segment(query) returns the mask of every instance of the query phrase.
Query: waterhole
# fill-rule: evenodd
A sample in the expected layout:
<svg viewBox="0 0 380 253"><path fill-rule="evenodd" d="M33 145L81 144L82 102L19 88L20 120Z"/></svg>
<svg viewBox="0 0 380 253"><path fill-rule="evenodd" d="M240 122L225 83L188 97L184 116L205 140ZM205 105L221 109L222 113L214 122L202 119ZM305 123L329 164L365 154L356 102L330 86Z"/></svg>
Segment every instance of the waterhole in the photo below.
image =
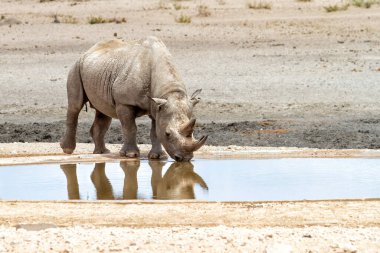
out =
<svg viewBox="0 0 380 253"><path fill-rule="evenodd" d="M0 166L0 199L7 200L111 200L134 199L191 199L215 201L248 201L341 199L380 198L380 159L365 159L289 158L287 159L238 160L196 160L190 163L134 161L124 161L117 163L91 163L12 166Z"/></svg>

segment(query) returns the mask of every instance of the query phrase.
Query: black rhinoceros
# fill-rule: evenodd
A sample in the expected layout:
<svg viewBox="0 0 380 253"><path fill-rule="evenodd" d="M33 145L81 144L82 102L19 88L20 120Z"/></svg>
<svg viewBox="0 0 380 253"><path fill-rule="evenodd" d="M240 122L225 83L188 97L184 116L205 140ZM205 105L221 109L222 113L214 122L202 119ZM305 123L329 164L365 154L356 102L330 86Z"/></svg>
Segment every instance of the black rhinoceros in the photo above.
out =
<svg viewBox="0 0 380 253"><path fill-rule="evenodd" d="M193 136L195 121L193 114L193 108L199 100L197 96L201 90L196 90L192 96L188 96L185 86L173 62L172 57L163 42L155 37L149 37L139 41L127 41L116 39L97 43L79 58L70 71L67 82L68 105L66 127L66 132L60 143L61 147L65 153L72 153L76 145L76 133L78 116L85 103L89 102L96 111L95 119L90 131L95 144L94 153L104 153L109 152L104 143L104 136L110 125L112 118L117 118L121 121L124 143L119 153L128 157L139 157L139 151L136 141L136 127L135 118L148 114L152 121L152 125L150 135L152 143L152 148L148 155L150 159L157 159L167 156L162 149L161 143L170 156L177 161L189 161L193 156L193 152L198 149L205 143L207 135L196 141Z"/></svg>

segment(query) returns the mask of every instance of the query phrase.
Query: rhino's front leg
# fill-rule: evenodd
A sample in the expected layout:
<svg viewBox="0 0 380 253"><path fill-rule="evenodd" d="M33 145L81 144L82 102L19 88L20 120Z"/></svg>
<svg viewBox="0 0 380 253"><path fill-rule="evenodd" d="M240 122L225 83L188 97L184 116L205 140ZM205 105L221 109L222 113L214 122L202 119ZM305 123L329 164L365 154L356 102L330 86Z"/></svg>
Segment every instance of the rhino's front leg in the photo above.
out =
<svg viewBox="0 0 380 253"><path fill-rule="evenodd" d="M157 137L156 130L156 122L152 117L152 122L150 134L151 144L152 142L152 147L148 155L148 158L151 159L167 159L168 157L165 151L163 151L162 146L160 142Z"/></svg>
<svg viewBox="0 0 380 253"><path fill-rule="evenodd" d="M122 126L123 138L123 146L120 151L120 155L125 156L131 158L139 157L140 154L137 145L136 139L137 127L135 121L136 116L135 114L135 110L133 106L121 105L116 105L116 112Z"/></svg>

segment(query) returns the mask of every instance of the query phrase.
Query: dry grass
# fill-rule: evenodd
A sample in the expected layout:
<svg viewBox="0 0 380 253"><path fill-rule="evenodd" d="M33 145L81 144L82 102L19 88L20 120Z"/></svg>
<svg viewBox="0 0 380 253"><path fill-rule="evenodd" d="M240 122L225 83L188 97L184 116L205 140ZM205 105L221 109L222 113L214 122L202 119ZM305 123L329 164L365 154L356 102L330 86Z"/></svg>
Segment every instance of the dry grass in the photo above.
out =
<svg viewBox="0 0 380 253"><path fill-rule="evenodd" d="M183 8L183 6L182 5L178 3L174 3L173 6L175 10L179 10Z"/></svg>
<svg viewBox="0 0 380 253"><path fill-rule="evenodd" d="M97 24L106 23L107 21L106 19L100 16L92 16L88 18L88 23L91 24Z"/></svg>
<svg viewBox="0 0 380 253"><path fill-rule="evenodd" d="M336 5L331 5L323 7L325 10L325 11L329 13L329 12L344 11L348 9L349 5L350 4L345 4L341 5L335 4Z"/></svg>
<svg viewBox="0 0 380 253"><path fill-rule="evenodd" d="M373 5L375 4L379 4L380 2L379 0L352 0L351 3L353 6L363 8L369 8Z"/></svg>
<svg viewBox="0 0 380 253"><path fill-rule="evenodd" d="M295 0L298 2L311 2L313 0Z"/></svg>
<svg viewBox="0 0 380 253"><path fill-rule="evenodd" d="M127 22L126 18L104 18L100 16L92 16L88 18L88 23L90 24L94 24L111 23L115 23L119 24L121 23L125 23Z"/></svg>
<svg viewBox="0 0 380 253"><path fill-rule="evenodd" d="M198 16L205 17L211 16L211 12L208 7L209 6L203 5L199 5L198 8Z"/></svg>
<svg viewBox="0 0 380 253"><path fill-rule="evenodd" d="M66 15L62 17L62 21L63 23L72 24L77 24L78 22L78 20L74 17L71 15Z"/></svg>
<svg viewBox="0 0 380 253"><path fill-rule="evenodd" d="M272 4L264 1L248 1L247 3L247 7L250 9L266 9L268 10L272 8Z"/></svg>
<svg viewBox="0 0 380 253"><path fill-rule="evenodd" d="M171 9L171 5L166 1L164 0L160 0L158 4L158 9Z"/></svg>
<svg viewBox="0 0 380 253"><path fill-rule="evenodd" d="M78 22L78 20L74 17L71 15L62 15L56 14L52 16L53 18L53 23L60 23L73 24L77 24Z"/></svg>
<svg viewBox="0 0 380 253"><path fill-rule="evenodd" d="M182 14L174 20L178 23L191 23L191 18L192 17Z"/></svg>

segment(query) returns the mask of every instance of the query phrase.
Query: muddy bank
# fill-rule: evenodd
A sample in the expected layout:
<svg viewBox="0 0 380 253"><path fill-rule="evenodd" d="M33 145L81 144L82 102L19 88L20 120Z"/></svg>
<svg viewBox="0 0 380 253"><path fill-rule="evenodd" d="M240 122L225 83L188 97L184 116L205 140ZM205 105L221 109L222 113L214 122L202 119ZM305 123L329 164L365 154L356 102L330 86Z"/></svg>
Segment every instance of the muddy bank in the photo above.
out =
<svg viewBox="0 0 380 253"><path fill-rule="evenodd" d="M378 119L357 119L355 120L315 122L295 120L283 121L268 120L230 123L203 123L198 124L196 132L196 137L205 134L209 135L208 145L223 146L233 145L252 146L269 146L278 147L285 146L319 148L336 148L340 149L345 148L370 148L368 149L380 148L380 127ZM64 133L65 127L64 121L49 123L36 123L18 124L10 123L0 124L0 142L4 143L19 142L58 142ZM122 136L119 123L115 121L112 125L106 136L106 143L122 143ZM88 143L92 141L89 132L91 125L88 123L80 123L78 127L77 141L83 143ZM138 144L150 144L149 133L150 129L150 125L146 123L140 123L138 126Z"/></svg>

